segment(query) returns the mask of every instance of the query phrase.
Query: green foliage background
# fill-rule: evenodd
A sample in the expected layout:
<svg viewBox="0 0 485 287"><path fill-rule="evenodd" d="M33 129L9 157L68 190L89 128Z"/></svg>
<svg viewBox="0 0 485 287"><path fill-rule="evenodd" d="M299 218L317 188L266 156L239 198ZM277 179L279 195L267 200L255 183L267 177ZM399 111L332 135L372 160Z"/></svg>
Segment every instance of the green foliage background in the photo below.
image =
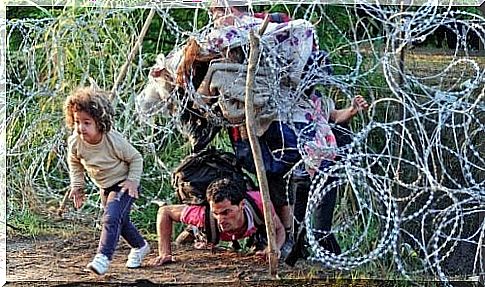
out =
<svg viewBox="0 0 485 287"><path fill-rule="evenodd" d="M12 219L20 214L33 213L43 214L52 212L63 195L69 183L65 154L66 150L66 139L69 133L64 124L62 107L64 99L76 86L88 85L88 77L94 78L100 87L109 91L138 35L149 11L144 9L104 9L88 7L18 7L8 6L7 11L8 24L7 83L7 134L8 198L8 218ZM119 88L114 104L117 114L115 127L126 135L144 155L144 175L142 181L144 197L138 204L145 212L133 212L136 222L150 231L154 231L155 207L148 202L152 199L160 198L171 202L175 201L169 178L170 171L190 150L188 144L169 128L160 130L156 127L168 125L163 119L155 119L152 126L143 123L134 112L134 96L142 90L147 78L147 72L154 62L157 54L170 52L174 46L179 45L193 32L205 28L208 23L208 16L205 11L192 9L171 9L160 11L154 18L144 39L141 51L130 65L127 75ZM331 49L345 40L346 36L335 37L336 27L320 26L319 32L324 48ZM258 7L260 11L285 12L294 17L307 17L305 7L279 5ZM96 214L98 198L93 185L88 181L89 200L83 210L75 215ZM347 11L340 7L330 7L327 13L334 16L333 21L339 21ZM216 139L215 144L228 149L228 143L223 133ZM341 29L349 29L350 22L343 21Z"/></svg>
<svg viewBox="0 0 485 287"><path fill-rule="evenodd" d="M35 235L48 228L44 222L55 217L56 210L69 185L66 157L66 140L70 132L65 127L62 108L64 100L76 86L88 85L88 77L94 78L100 87L110 90L135 41L136 41L149 10L129 8L53 7L19 7L7 6L7 117L6 122L7 140L7 221L28 234ZM142 180L143 196L136 204L132 216L137 226L146 234L155 232L156 207L150 200L159 199L172 203L176 202L173 189L170 185L170 172L190 151L190 145L176 132L172 120L157 118L145 123L135 111L135 97L144 87L149 69L154 63L157 54L170 52L174 46L182 44L190 35L206 28L210 21L205 10L185 9L159 9L144 39L142 48L130 65L126 77L118 89L114 105L117 114L115 128L124 134L144 156L144 172ZM370 103L393 95L383 74L379 54L385 44L385 29L372 22L363 22L353 7L324 5L318 9L303 5L257 6L257 11L286 12L293 18L304 18L316 23L320 47L329 52L333 63L338 63L334 71L350 90L343 92L331 87L322 88L326 94L334 99L339 107L347 106L352 95L363 94ZM82 210L76 211L71 207L65 217L94 227L98 224L99 200L95 186L87 180L88 199ZM373 250L380 235L380 221L370 218L367 222L354 225L353 232L338 238L344 247L353 245L352 241L366 229L368 237L362 248ZM399 119L399 105L387 102L374 109L370 120L366 114L359 115L352 122L353 129L358 130L369 120L386 123ZM394 155L398 154L399 140L395 134L388 142L383 137L384 131L377 130L370 135L367 143L370 153L378 153L389 148ZM335 218L336 224L343 222L357 210L355 199L346 187L342 187ZM379 276L395 268L392 258L385 258L384 262L370 262L371 268L363 271L363 274ZM231 149L226 136L223 132L212 144L225 149ZM411 246L404 246L402 252L402 257L419 263ZM357 56L357 51L368 48L377 54L362 59ZM410 166L402 178L412 180L416 171ZM375 173L392 179L395 174L375 168ZM403 148L400 155L408 156L410 149ZM381 166L391 166L396 163L390 159ZM368 28L357 32L358 27ZM417 87L413 92L421 92Z"/></svg>

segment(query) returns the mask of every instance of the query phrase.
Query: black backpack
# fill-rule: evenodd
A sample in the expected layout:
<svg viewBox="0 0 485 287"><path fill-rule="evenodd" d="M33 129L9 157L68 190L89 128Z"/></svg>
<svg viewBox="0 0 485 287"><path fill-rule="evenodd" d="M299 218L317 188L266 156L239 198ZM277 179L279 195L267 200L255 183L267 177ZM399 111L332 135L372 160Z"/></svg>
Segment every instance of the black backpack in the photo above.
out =
<svg viewBox="0 0 485 287"><path fill-rule="evenodd" d="M187 156L174 171L172 174L172 186L175 188L179 201L184 204L203 205L207 204L206 193L207 186L215 180L226 178L248 185L254 189L254 184L249 177L245 174L233 153L221 151L213 147L209 147L197 153Z"/></svg>
<svg viewBox="0 0 485 287"><path fill-rule="evenodd" d="M249 188L254 190L255 186L252 180L246 174L238 163L236 157L233 153L221 151L213 147L209 147L199 152L187 156L174 171L172 174L172 185L175 189L180 202L186 204L206 206L204 235L205 234L208 242L217 244L219 240L219 230L217 223L210 210L206 195L206 189L213 181L224 178L228 178L241 183ZM259 231L264 225L264 218L261 212L251 197L246 194L245 198L253 216L255 224Z"/></svg>

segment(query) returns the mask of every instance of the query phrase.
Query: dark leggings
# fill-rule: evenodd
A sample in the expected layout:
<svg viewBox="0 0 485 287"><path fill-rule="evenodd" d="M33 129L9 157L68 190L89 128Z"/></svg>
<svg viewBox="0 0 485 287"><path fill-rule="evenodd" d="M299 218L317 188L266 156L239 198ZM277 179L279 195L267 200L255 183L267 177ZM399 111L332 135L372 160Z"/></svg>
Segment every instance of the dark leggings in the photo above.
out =
<svg viewBox="0 0 485 287"><path fill-rule="evenodd" d="M102 201L104 208L104 212L102 218L102 229L98 249L98 253L104 254L110 260L111 260L119 240L120 235L125 239L132 248L139 248L144 246L145 241L131 221L129 215L134 198L129 195L128 191L124 192L120 192L121 187L116 185L108 189L101 191Z"/></svg>
<svg viewBox="0 0 485 287"><path fill-rule="evenodd" d="M316 207L314 211L312 220L314 229L325 232L320 234L316 234L316 237L322 247L336 254L340 254L341 252L340 248L333 234L328 235L324 233L329 232L331 229L333 218L333 214L336 203L337 192L338 188L334 186L330 191L329 190ZM292 179L291 188L295 195L294 218L295 216L295 236L297 239L297 245L303 246L305 242L306 231L303 227L301 231L300 229L301 224L304 219L306 209L308 201L308 198L311 182L310 176L304 177L293 177ZM325 185L331 184L337 179L334 177L329 177Z"/></svg>

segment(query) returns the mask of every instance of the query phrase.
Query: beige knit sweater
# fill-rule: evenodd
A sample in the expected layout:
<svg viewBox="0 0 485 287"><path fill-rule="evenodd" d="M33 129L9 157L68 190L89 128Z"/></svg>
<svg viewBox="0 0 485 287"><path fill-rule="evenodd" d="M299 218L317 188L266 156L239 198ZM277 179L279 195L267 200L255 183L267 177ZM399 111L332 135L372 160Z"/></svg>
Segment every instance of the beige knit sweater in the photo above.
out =
<svg viewBox="0 0 485 287"><path fill-rule="evenodd" d="M70 171L71 188L84 188L84 170L86 170L89 176L97 187L102 188L108 188L123 180L127 179L135 182L139 184L143 167L143 160L141 154L125 139L121 133L113 130L103 134L101 142L94 145L84 142L75 131L68 139L68 163Z"/></svg>

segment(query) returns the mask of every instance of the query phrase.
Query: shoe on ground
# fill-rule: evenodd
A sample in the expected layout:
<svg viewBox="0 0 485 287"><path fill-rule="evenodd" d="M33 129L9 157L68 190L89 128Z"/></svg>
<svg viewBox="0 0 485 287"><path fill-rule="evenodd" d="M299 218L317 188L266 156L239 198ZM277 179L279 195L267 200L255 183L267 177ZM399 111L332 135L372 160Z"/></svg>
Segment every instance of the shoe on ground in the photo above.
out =
<svg viewBox="0 0 485 287"><path fill-rule="evenodd" d="M239 242L240 241L234 240L229 244L229 247L233 249L234 251L238 251L241 250L241 246Z"/></svg>
<svg viewBox="0 0 485 287"><path fill-rule="evenodd" d="M87 268L98 275L104 275L107 271L109 267L110 262L108 258L103 254L97 254L94 258L87 266Z"/></svg>
<svg viewBox="0 0 485 287"><path fill-rule="evenodd" d="M150 246L145 240L145 244L143 247L137 248L132 248L128 256L128 259L126 263L126 267L129 268L139 268L144 258L150 251Z"/></svg>
<svg viewBox="0 0 485 287"><path fill-rule="evenodd" d="M308 258L309 255L307 249L306 235L306 231L302 230L296 237L297 239L291 250L286 258L283 258L284 262L288 265L292 267L294 267L296 263L299 259L304 259Z"/></svg>
<svg viewBox="0 0 485 287"><path fill-rule="evenodd" d="M342 253L341 250L341 249L336 239L334 234L330 234L325 237L318 240L318 244L323 248L335 254L335 255L339 255Z"/></svg>
<svg viewBox="0 0 485 287"><path fill-rule="evenodd" d="M292 238L288 238L283 245L280 250L281 254L281 259L285 260L289 255L293 249L295 243Z"/></svg>

